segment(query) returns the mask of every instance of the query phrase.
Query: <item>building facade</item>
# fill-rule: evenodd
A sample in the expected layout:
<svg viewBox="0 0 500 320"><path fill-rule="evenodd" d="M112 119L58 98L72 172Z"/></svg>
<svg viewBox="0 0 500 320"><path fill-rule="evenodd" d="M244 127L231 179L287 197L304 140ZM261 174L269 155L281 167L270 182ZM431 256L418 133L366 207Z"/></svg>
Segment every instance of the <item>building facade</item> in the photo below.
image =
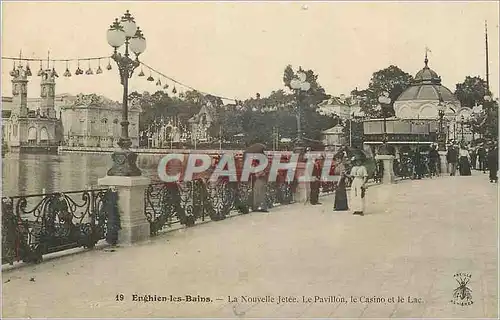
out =
<svg viewBox="0 0 500 320"><path fill-rule="evenodd" d="M214 107L210 101L206 101L203 105L198 113L188 120L189 130L191 133L189 138L190 138L192 144L200 143L209 142L211 138L208 131L214 121L216 121L216 111Z"/></svg>
<svg viewBox="0 0 500 320"><path fill-rule="evenodd" d="M61 106L61 119L63 130L64 144L68 146L77 147L117 147L121 132L122 105L105 97L94 94L79 94L74 99L68 100L66 104ZM132 142L132 147L139 147L139 122L140 106L132 101L130 105L128 114L129 128L129 136Z"/></svg>
<svg viewBox="0 0 500 320"><path fill-rule="evenodd" d="M472 134L467 126L463 126L462 122L467 120L471 117L473 110L466 107L462 107L459 101L449 89L442 84L440 76L428 66L429 61L426 55L424 62L424 68L419 71L414 78L414 82L400 95L394 103L395 118L409 120L433 120L438 121L439 117L439 110L440 106L444 106L443 130L447 140L462 140L463 135L465 141L472 141Z"/></svg>
<svg viewBox="0 0 500 320"><path fill-rule="evenodd" d="M346 145L347 140L345 136L343 131L344 127L343 126L339 124L329 129L323 131L322 134L322 141L325 146L327 150L335 152L339 150L342 146Z"/></svg>
<svg viewBox="0 0 500 320"><path fill-rule="evenodd" d="M396 155L402 150L423 146L427 147L432 144L440 142L444 143L450 139L461 140L462 132L465 141L471 141L472 135L468 132L458 130L466 130L460 123L461 119L468 119L473 111L468 108L462 108L460 103L451 91L441 83L441 79L436 72L429 68L427 55L424 61L424 67L416 74L412 83L396 100L393 105L395 113L395 117L387 118L384 125L384 119L371 119L363 121L364 131L364 144L374 146L382 146L385 129L388 145L392 147ZM440 120L439 110L444 111L444 116Z"/></svg>
<svg viewBox="0 0 500 320"><path fill-rule="evenodd" d="M28 106L29 101L27 97L28 91L29 75L23 66L19 65L16 69L11 71L12 81L12 97L2 98L2 130L3 138L8 147L10 152L25 152L29 153L34 152L57 152L57 147L60 143L62 139L61 131L61 123L57 116L55 108L55 78L57 75L51 69L46 70L41 73L41 95L32 106L36 110L31 110ZM9 103L4 107L4 101Z"/></svg>
<svg viewBox="0 0 500 320"><path fill-rule="evenodd" d="M318 105L318 113L326 115L335 115L344 120L351 119L357 114L361 111L359 100L354 96L346 97L342 95L339 97L333 97L329 99L324 101Z"/></svg>

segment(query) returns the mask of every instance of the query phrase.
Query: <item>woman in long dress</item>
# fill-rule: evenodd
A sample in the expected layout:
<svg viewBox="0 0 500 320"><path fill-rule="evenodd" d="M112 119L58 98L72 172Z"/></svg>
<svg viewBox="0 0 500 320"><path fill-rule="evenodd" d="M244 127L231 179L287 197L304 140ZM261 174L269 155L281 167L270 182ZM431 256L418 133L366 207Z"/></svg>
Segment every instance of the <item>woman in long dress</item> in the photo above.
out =
<svg viewBox="0 0 500 320"><path fill-rule="evenodd" d="M346 184L346 180L347 176L343 173L342 172L342 176L339 182L335 191L334 210L337 211L344 211L349 210L348 205L347 199Z"/></svg>
<svg viewBox="0 0 500 320"><path fill-rule="evenodd" d="M364 214L365 201L364 197L365 189L365 184L367 179L368 173L366 168L362 165L362 161L359 159L354 159L354 165L351 171L350 175L353 179L351 186L351 200L350 198L351 205L351 209L354 215L359 215L363 216Z"/></svg>
<svg viewBox="0 0 500 320"><path fill-rule="evenodd" d="M459 153L459 171L461 176L470 176L471 174L470 161L470 156L468 151L464 145L463 144L460 148Z"/></svg>

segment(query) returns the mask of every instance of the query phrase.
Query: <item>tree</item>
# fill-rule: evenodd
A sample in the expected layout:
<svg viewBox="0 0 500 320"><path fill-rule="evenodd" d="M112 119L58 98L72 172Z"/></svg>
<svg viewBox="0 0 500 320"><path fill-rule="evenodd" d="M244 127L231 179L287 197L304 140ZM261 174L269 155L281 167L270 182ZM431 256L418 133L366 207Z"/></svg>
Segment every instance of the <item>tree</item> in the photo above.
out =
<svg viewBox="0 0 500 320"><path fill-rule="evenodd" d="M392 107L393 104L397 99L411 84L413 80L413 77L396 66L392 65L391 66L373 73L368 88L364 90L354 90L350 93L360 98L360 107L368 116L377 117L381 116L380 110L377 110L378 102L378 98L385 92L389 93L389 96L391 100L391 111L389 115L394 114Z"/></svg>
<svg viewBox="0 0 500 320"><path fill-rule="evenodd" d="M463 107L473 108L476 104L484 105L484 96L490 95L487 85L485 80L478 76L473 77L467 76L463 82L456 85L455 95L460 102Z"/></svg>
<svg viewBox="0 0 500 320"><path fill-rule="evenodd" d="M239 134L243 132L242 125L242 112L237 110L226 109L222 109L218 111L216 120L212 123L209 129L209 135L213 137L217 140L222 136L222 140L227 141L232 141L235 135Z"/></svg>
<svg viewBox="0 0 500 320"><path fill-rule="evenodd" d="M493 101L486 101L484 105L485 119L483 123L484 129L484 136L488 139L493 139L498 141L498 109L499 107L498 100Z"/></svg>
<svg viewBox="0 0 500 320"><path fill-rule="evenodd" d="M350 120L346 120L343 125L343 132L344 136L346 139L348 145L350 141L352 145L352 147L361 149L363 145L364 137L364 133L363 122L359 121L355 121L353 120L350 125L349 122ZM352 134L351 136L351 132L352 130Z"/></svg>
<svg viewBox="0 0 500 320"><path fill-rule="evenodd" d="M171 97L163 91L160 90L151 95L148 91L141 94L137 92L133 92L129 95L129 99L133 99L141 106L142 110L139 121L139 127L141 131L148 129L150 125L163 119L178 117L180 115L193 115L198 112L201 106L192 102L184 100L184 98ZM188 119L182 118L178 120L184 121Z"/></svg>

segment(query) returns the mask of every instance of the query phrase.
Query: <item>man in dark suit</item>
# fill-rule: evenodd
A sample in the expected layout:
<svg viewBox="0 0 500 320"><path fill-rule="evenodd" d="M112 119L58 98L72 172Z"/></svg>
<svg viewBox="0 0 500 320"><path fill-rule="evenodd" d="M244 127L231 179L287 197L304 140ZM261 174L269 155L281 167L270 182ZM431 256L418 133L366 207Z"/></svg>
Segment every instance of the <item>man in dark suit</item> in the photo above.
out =
<svg viewBox="0 0 500 320"><path fill-rule="evenodd" d="M485 173L486 167L486 151L483 145L482 145L478 148L477 153L479 164L479 170L482 170L484 174Z"/></svg>
<svg viewBox="0 0 500 320"><path fill-rule="evenodd" d="M448 148L447 154L446 156L450 171L450 176L455 176L457 167L458 159L458 152L457 148L453 145L450 145Z"/></svg>
<svg viewBox="0 0 500 320"><path fill-rule="evenodd" d="M310 201L311 205L320 205L319 198L320 186L321 182L322 160L321 158L317 159L316 160L313 169L312 173L312 177L313 181L311 181L310 186Z"/></svg>
<svg viewBox="0 0 500 320"><path fill-rule="evenodd" d="M498 178L497 174L498 168L498 150L497 143L491 145L488 152L488 162L489 176L490 182L498 182Z"/></svg>

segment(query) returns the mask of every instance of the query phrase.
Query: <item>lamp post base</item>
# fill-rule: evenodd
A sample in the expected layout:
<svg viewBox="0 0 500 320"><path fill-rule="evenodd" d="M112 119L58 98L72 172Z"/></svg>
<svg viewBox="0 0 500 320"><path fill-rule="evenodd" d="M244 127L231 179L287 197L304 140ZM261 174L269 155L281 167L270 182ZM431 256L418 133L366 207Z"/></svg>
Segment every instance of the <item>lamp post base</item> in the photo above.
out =
<svg viewBox="0 0 500 320"><path fill-rule="evenodd" d="M141 176L141 170L137 167L136 162L138 155L130 150L121 150L115 152L112 154L113 164L112 168L107 172L107 176Z"/></svg>

